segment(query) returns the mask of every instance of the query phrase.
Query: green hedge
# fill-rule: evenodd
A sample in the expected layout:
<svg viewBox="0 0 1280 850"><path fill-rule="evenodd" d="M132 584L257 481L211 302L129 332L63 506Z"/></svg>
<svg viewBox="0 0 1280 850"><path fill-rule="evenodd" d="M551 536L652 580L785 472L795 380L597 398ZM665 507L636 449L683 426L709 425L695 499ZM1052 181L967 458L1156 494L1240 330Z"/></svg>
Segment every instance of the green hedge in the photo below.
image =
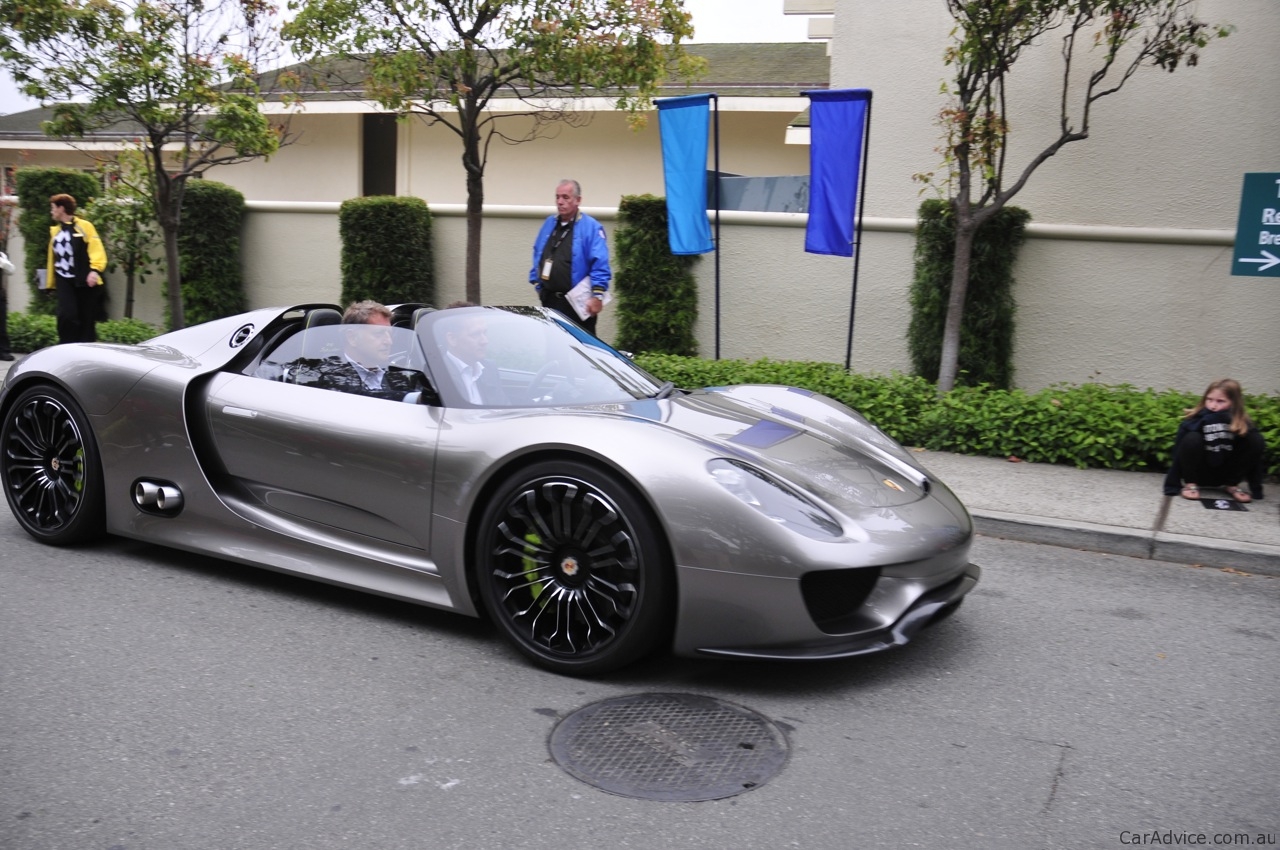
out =
<svg viewBox="0 0 1280 850"><path fill-rule="evenodd" d="M51 315L56 311L57 298L36 288L35 271L46 265L52 219L49 214L51 195L63 193L69 194L77 200L77 214L102 192L100 178L91 172L66 168L29 168L19 168L16 173L16 184L20 208L19 229L26 244L24 278L31 294L28 309L31 313Z"/></svg>
<svg viewBox="0 0 1280 850"><path fill-rule="evenodd" d="M853 408L902 444L968 455L1019 458L1026 461L1128 470L1163 471L1169 466L1173 437L1185 410L1198 402L1198 394L1175 391L1140 390L1128 385L1059 385L1033 393L982 386L957 388L939 399L935 384L915 375L869 376L848 373L836 364L774 361L711 361L668 355L640 354L635 361L658 378L687 388L742 383L771 383L797 386L823 393ZM1268 447L1265 461L1269 475L1280 475L1280 396L1246 394L1247 412L1262 431Z"/></svg>
<svg viewBox="0 0 1280 850"><path fill-rule="evenodd" d="M229 186L211 180L189 180L186 186L178 238L184 320L185 325L192 325L245 312L246 304L241 269L240 242L245 209L244 194Z"/></svg>
<svg viewBox="0 0 1280 850"><path fill-rule="evenodd" d="M416 302L434 305L436 290L431 246L432 218L427 204L418 197L371 196L346 200L341 204L339 221L341 244L342 305L369 299L386 304Z"/></svg>
<svg viewBox="0 0 1280 850"><path fill-rule="evenodd" d="M1013 345L1016 307L1013 292L1013 271L1031 214L1017 207L1004 207L978 231L975 237L963 316L956 385L976 386L984 384L1007 389L1013 385ZM932 198L921 204L916 235L914 274L910 294L912 314L907 337L914 372L932 381L937 381L951 285L955 244L955 232L950 203Z"/></svg>
<svg viewBox="0 0 1280 850"><path fill-rule="evenodd" d="M8 330L12 350L16 352L31 352L57 343L58 339L55 316L38 314L8 313ZM120 319L101 322L97 324L99 342L134 344L142 342L160 334L160 330L149 324L136 319Z"/></svg>
<svg viewBox="0 0 1280 850"><path fill-rule="evenodd" d="M613 236L617 250L615 291L618 301L618 332L616 346L622 350L696 355L697 286L692 267L698 256L674 255L669 246L666 198L642 195L623 197L619 209L619 225Z"/></svg>

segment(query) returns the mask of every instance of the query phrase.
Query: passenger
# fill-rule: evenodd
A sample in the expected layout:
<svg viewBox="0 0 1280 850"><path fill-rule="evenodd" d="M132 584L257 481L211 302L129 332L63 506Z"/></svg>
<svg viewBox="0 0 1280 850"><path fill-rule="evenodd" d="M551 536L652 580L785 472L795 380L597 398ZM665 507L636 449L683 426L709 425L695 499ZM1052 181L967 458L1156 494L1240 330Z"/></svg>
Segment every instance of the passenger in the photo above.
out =
<svg viewBox="0 0 1280 850"><path fill-rule="evenodd" d="M1172 465L1162 485L1165 496L1180 493L1184 499L1200 500L1200 485L1220 486L1235 500L1244 503L1263 498L1263 461L1265 442L1259 430L1246 414L1241 385L1233 379L1221 379L1210 384L1198 405L1187 412L1176 433ZM1250 489L1247 493L1237 485L1246 478Z"/></svg>
<svg viewBox="0 0 1280 850"><path fill-rule="evenodd" d="M317 376L313 385L326 389L400 401L417 402L421 388L419 374L411 370L389 367L393 340L392 311L378 302L367 300L353 303L344 312L339 330L343 345L343 355L327 358L315 366Z"/></svg>
<svg viewBox="0 0 1280 850"><path fill-rule="evenodd" d="M480 405L504 405L510 403L502 386L496 365L485 358L488 344L488 320L482 313L474 312L442 319L445 364L455 385L470 403ZM475 306L467 302L454 302L449 308L468 307Z"/></svg>

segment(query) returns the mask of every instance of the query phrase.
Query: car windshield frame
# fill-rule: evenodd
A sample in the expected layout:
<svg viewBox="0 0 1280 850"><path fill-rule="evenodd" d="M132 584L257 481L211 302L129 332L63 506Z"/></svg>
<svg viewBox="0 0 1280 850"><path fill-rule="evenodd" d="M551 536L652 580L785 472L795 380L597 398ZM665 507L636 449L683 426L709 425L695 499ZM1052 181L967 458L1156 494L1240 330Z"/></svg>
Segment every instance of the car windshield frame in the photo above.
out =
<svg viewBox="0 0 1280 850"><path fill-rule="evenodd" d="M479 409L524 408L619 404L654 398L663 393L666 385L635 364L631 359L553 311L541 307L479 306L435 310L421 317L415 329L426 357L429 379L444 406ZM474 381L491 388L496 378L503 391L474 401L460 375L464 361L478 356L485 369L497 371ZM487 340L468 353L463 337L469 322L473 329L481 322ZM464 359L452 359L451 345ZM528 386L537 377L540 385Z"/></svg>

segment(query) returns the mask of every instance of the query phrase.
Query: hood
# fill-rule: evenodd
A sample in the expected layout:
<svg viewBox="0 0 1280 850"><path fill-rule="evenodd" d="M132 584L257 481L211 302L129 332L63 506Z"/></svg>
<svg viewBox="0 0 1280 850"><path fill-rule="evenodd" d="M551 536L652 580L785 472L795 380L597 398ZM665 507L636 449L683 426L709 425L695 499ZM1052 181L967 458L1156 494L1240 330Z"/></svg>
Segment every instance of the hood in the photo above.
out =
<svg viewBox="0 0 1280 850"><path fill-rule="evenodd" d="M672 398L665 425L723 448L725 456L751 462L850 514L876 507L891 507L918 501L930 493L931 479L898 444L843 405L810 391L774 386L737 386L705 389Z"/></svg>

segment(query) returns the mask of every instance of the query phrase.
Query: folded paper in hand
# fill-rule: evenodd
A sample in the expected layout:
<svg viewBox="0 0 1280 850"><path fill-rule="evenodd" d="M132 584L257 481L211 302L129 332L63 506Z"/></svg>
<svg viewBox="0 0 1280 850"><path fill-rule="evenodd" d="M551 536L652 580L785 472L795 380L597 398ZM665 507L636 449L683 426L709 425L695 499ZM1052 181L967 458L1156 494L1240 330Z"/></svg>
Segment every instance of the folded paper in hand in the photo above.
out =
<svg viewBox="0 0 1280 850"><path fill-rule="evenodd" d="M584 321L590 318L591 314L587 309L587 300L593 297L592 290L592 284L589 275L577 283L565 296L579 317ZM608 305L612 299L610 292L606 290L603 294L602 305Z"/></svg>

